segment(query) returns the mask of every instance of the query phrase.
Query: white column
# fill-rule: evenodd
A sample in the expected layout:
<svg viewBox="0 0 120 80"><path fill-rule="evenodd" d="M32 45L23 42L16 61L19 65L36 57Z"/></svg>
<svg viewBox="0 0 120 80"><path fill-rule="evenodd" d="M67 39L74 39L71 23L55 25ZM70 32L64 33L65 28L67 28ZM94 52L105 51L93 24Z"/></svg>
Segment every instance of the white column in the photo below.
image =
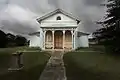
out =
<svg viewBox="0 0 120 80"><path fill-rule="evenodd" d="M65 31L63 29L63 50L65 46Z"/></svg>
<svg viewBox="0 0 120 80"><path fill-rule="evenodd" d="M52 38L53 44L53 51L54 49L54 32L56 31L52 31L52 35L53 39Z"/></svg>
<svg viewBox="0 0 120 80"><path fill-rule="evenodd" d="M74 45L73 49L75 49L75 43L76 45L75 38L75 31L72 32L74 32L73 35L73 45Z"/></svg>
<svg viewBox="0 0 120 80"><path fill-rule="evenodd" d="M45 43L46 45L45 41L46 43L45 39L46 35L46 31L44 31L44 42L43 40L44 44L43 43L44 47L44 51L45 49Z"/></svg>
<svg viewBox="0 0 120 80"><path fill-rule="evenodd" d="M40 44L42 44L41 39L41 31L39 35L39 39L40 43L39 46L41 48L44 47Z"/></svg>
<svg viewBox="0 0 120 80"><path fill-rule="evenodd" d="M72 37L72 49L74 49L74 33L75 32L71 31Z"/></svg>

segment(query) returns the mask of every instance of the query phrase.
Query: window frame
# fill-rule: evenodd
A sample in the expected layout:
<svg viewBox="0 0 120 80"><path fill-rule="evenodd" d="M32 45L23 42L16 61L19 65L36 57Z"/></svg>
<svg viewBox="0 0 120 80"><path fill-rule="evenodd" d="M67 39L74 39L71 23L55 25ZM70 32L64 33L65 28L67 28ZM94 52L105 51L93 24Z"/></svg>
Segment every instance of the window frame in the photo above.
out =
<svg viewBox="0 0 120 80"><path fill-rule="evenodd" d="M56 20L61 20L61 16L57 16Z"/></svg>

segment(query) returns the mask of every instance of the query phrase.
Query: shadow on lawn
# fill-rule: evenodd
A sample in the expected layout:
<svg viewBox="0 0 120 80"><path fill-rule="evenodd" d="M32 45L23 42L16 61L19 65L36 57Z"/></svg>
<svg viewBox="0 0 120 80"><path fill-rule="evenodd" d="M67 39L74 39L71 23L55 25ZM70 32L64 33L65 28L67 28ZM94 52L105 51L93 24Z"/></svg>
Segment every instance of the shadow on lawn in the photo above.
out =
<svg viewBox="0 0 120 80"><path fill-rule="evenodd" d="M67 57L67 59L64 59L66 70L67 80L120 80L118 79L113 79L115 78L111 76L113 75L108 74L110 73L104 72L96 72L96 71L89 68L85 68L81 65L77 65L77 63L75 63L73 59Z"/></svg>
<svg viewBox="0 0 120 80"><path fill-rule="evenodd" d="M23 70L15 72L8 72L8 74L2 76L1 74L0 79L1 80L38 80L42 71L43 71L45 64L43 65L39 65L31 68L27 70Z"/></svg>

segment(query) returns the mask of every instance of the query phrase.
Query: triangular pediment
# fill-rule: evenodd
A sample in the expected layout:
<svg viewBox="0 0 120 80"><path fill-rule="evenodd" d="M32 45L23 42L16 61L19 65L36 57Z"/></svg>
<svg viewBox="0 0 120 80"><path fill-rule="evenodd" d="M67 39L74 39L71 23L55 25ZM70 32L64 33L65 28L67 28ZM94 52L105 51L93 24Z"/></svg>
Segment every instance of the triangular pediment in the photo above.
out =
<svg viewBox="0 0 120 80"><path fill-rule="evenodd" d="M80 20L74 17L70 14L66 12L61 9L57 9L53 11L37 19L37 20L40 24L41 22L42 21L46 19L59 13L60 13L76 21L78 25L80 21Z"/></svg>

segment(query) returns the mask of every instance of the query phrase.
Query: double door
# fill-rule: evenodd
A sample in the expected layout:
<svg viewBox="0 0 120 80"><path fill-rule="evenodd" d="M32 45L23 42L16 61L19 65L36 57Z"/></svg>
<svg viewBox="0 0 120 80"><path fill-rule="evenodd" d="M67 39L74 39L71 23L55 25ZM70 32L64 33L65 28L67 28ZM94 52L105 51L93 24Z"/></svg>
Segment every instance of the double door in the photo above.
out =
<svg viewBox="0 0 120 80"><path fill-rule="evenodd" d="M63 36L62 32L58 32L60 31L56 32L54 38L55 36L54 41L54 48L57 49L62 49L63 47Z"/></svg>

